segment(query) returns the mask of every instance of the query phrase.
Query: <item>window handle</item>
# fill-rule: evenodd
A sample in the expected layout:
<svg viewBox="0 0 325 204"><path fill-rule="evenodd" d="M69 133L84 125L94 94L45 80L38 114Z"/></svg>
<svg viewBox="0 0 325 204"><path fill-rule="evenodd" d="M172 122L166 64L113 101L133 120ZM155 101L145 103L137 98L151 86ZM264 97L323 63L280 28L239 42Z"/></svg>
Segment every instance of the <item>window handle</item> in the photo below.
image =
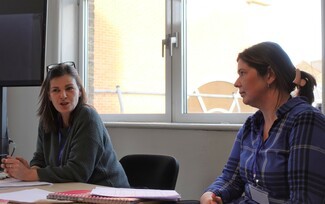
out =
<svg viewBox="0 0 325 204"><path fill-rule="evenodd" d="M170 38L170 56L174 55L173 54L173 47L178 48L178 32L175 32Z"/></svg>
<svg viewBox="0 0 325 204"><path fill-rule="evenodd" d="M166 45L166 49L170 49L170 56L173 56L173 48L178 48L178 32L174 32L173 34L168 34L166 35L166 39L163 39L162 42L162 57L164 57L164 48Z"/></svg>

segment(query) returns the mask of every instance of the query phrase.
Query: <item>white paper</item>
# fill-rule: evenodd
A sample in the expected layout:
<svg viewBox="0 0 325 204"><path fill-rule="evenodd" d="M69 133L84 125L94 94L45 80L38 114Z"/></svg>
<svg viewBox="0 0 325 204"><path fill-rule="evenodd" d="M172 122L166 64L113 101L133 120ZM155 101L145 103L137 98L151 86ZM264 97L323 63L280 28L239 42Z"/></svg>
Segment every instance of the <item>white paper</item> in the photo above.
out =
<svg viewBox="0 0 325 204"><path fill-rule="evenodd" d="M35 181L37 182L31 182L23 181L13 178L5 178L7 179L0 180L0 188L17 187L24 187L33 186L48 185L52 185L52 183L45 182L41 182Z"/></svg>
<svg viewBox="0 0 325 204"><path fill-rule="evenodd" d="M174 190L165 190L147 189L143 189L123 188L103 187L97 187L91 191L92 196L93 195L103 196L114 197L125 197L134 198L149 199L170 200L178 200L182 197Z"/></svg>
<svg viewBox="0 0 325 204"><path fill-rule="evenodd" d="M46 199L47 195L52 192L44 190L38 189L27 189L29 190L24 190L7 193L0 193L0 199L5 200L7 200L13 202L36 203L35 202L37 201Z"/></svg>

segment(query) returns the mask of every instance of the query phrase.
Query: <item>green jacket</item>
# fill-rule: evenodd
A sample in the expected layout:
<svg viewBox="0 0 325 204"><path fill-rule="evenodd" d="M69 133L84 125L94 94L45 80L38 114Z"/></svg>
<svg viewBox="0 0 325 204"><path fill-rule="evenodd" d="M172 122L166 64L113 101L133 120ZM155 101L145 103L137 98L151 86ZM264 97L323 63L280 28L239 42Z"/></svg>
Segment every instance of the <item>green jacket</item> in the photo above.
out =
<svg viewBox="0 0 325 204"><path fill-rule="evenodd" d="M39 125L37 145L36 151L33 158L30 163L31 166L36 166L40 167L37 171L40 181L45 181L54 183L69 182L79 182L116 187L130 187L123 168L119 162L113 147L108 132L98 114L92 107L84 106L79 109L71 126L65 133L62 133L62 138L66 138L66 142L62 145L62 154L61 161L58 160L60 151L59 138L59 133L45 133L41 125Z"/></svg>

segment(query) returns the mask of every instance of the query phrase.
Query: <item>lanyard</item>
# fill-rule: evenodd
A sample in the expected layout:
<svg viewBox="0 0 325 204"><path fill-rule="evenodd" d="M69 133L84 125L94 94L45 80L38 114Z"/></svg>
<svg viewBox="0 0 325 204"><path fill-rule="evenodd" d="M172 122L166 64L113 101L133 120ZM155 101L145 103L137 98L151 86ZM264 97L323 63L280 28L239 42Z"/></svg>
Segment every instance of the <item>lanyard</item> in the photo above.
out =
<svg viewBox="0 0 325 204"><path fill-rule="evenodd" d="M261 128L258 135L259 140L258 141L258 145L254 153L253 168L252 167L253 173L253 180L256 184L257 186L259 180L257 179L256 178L257 173L258 169L258 155L263 146L263 141L262 137L263 133L263 129Z"/></svg>
<svg viewBox="0 0 325 204"><path fill-rule="evenodd" d="M62 157L64 148L67 138L68 135L70 130L70 126L66 132L66 136L65 134L64 136L61 130L61 128L59 128L58 134L59 144L59 148L58 161L58 165L60 165L62 161ZM60 121L59 119L59 123L60 125ZM61 126L62 125L58 126L61 127Z"/></svg>

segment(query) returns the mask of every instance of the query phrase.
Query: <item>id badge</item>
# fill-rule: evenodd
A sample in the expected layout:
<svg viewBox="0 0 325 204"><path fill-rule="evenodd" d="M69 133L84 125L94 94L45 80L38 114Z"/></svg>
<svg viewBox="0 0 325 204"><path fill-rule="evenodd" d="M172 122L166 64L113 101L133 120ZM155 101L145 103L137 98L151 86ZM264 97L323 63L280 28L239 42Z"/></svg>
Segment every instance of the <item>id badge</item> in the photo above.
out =
<svg viewBox="0 0 325 204"><path fill-rule="evenodd" d="M266 192L262 190L257 187L250 184L249 183L249 187L252 199L256 202L262 204L269 204L268 196L268 192Z"/></svg>

